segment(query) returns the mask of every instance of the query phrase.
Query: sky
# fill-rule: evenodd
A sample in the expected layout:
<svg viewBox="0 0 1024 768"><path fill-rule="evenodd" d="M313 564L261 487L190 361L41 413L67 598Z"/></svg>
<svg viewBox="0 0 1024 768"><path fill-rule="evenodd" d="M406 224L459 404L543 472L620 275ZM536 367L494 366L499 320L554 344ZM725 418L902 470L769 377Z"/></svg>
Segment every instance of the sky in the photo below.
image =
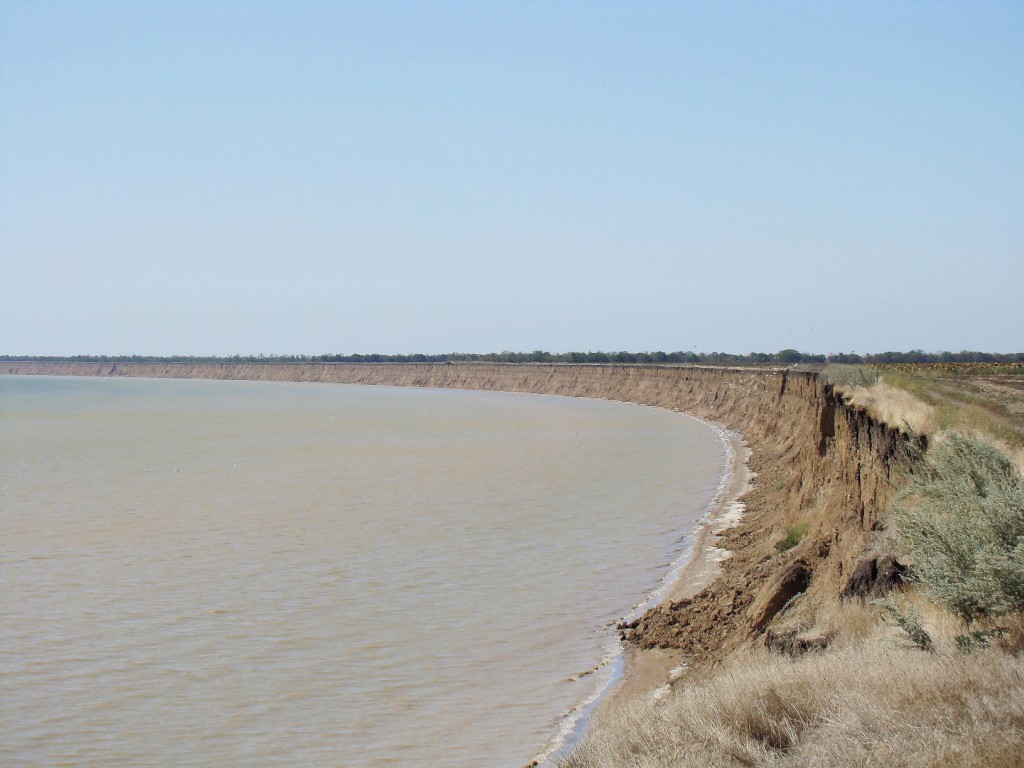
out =
<svg viewBox="0 0 1024 768"><path fill-rule="evenodd" d="M872 352L894 349L1024 351L1024 2L539 2L181 0L176 2L0 0L0 354L281 354L619 350Z"/></svg>

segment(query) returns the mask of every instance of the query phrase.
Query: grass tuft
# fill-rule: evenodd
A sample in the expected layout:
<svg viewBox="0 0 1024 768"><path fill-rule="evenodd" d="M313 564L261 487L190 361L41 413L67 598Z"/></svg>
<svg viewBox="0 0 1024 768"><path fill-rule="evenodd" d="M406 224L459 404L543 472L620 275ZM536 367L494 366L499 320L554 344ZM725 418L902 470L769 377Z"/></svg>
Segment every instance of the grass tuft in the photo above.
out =
<svg viewBox="0 0 1024 768"><path fill-rule="evenodd" d="M786 536L780 540L775 545L775 549L780 553L784 552L798 545L803 538L809 527L808 522L800 522L786 528Z"/></svg>

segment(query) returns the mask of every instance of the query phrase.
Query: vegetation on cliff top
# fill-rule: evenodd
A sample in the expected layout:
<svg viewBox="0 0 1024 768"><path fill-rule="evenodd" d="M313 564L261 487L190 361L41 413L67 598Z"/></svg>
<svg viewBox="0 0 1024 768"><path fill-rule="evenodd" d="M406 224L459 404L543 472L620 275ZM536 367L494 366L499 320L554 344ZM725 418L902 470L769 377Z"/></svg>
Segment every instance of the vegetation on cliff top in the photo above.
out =
<svg viewBox="0 0 1024 768"><path fill-rule="evenodd" d="M829 365L821 372L853 405L863 408L882 421L915 433L937 436L947 433L980 436L997 446L1024 474L1024 364L1008 363L981 363L859 366Z"/></svg>

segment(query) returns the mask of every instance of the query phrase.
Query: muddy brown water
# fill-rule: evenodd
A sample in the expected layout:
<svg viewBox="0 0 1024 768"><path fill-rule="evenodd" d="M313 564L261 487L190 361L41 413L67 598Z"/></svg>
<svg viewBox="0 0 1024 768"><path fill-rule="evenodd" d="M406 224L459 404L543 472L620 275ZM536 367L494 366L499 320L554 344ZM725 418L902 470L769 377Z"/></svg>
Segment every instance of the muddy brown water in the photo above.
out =
<svg viewBox="0 0 1024 768"><path fill-rule="evenodd" d="M706 510L720 483L725 452L713 429L677 413L616 403L533 395L289 383L0 376L0 764L23 766L454 766L519 766L558 747L585 703L608 684L612 664L581 676L617 652L614 624L655 590L685 549L683 536Z"/></svg>

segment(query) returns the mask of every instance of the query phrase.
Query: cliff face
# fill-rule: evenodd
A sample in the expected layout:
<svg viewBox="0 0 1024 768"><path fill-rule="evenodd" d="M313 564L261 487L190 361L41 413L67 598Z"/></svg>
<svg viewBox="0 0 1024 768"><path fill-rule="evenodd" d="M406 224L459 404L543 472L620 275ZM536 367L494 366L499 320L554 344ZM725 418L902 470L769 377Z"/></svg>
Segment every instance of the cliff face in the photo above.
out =
<svg viewBox="0 0 1024 768"><path fill-rule="evenodd" d="M752 450L751 468L757 473L755 489L745 497L746 511L742 524L724 534L720 545L732 552L719 578L695 598L653 608L627 633L628 640L642 647L677 647L707 662L759 636L789 597L806 592L809 599L834 601L884 524L887 504L912 469L922 447L899 431L878 422L847 404L813 373L740 369L614 365L386 364L0 363L0 374L159 377L322 382L525 392L616 400L685 411L742 432ZM808 530L798 545L780 555L773 547L791 525L805 523Z"/></svg>
<svg viewBox="0 0 1024 768"><path fill-rule="evenodd" d="M806 406L807 395L815 396L813 374L740 369L622 365L530 365L461 363L443 364L418 363L385 364L119 363L0 363L0 375L45 375L110 376L318 382L401 386L442 387L502 391L515 391L620 400L655 406L690 410L724 422L728 414L739 418L746 413L775 414L781 406L790 409Z"/></svg>

